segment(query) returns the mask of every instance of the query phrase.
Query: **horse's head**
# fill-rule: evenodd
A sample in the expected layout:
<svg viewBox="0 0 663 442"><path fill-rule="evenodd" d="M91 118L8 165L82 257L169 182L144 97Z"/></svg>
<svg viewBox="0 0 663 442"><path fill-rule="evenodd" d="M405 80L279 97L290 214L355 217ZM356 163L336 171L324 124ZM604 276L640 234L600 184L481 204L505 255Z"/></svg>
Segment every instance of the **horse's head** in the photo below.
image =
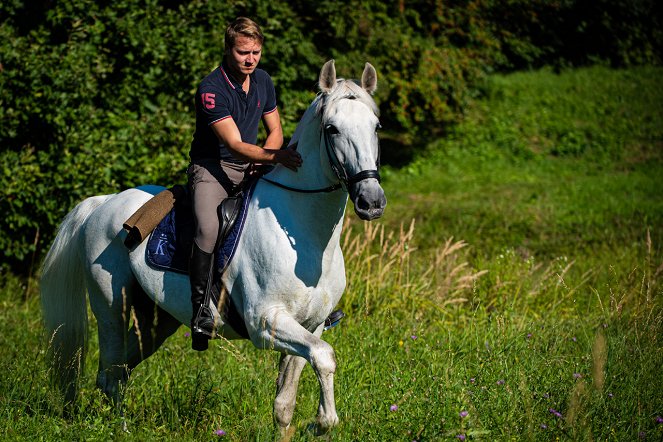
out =
<svg viewBox="0 0 663 442"><path fill-rule="evenodd" d="M332 171L347 190L353 203L356 214L363 220L371 220L382 216L386 203L386 197L380 184L379 165L380 152L377 131L380 126L378 118L378 109L371 96L377 87L377 75L372 65L366 63L360 82L338 79L337 81L334 60L329 60L323 67L320 74L319 85L323 97L319 100L324 144Z"/></svg>

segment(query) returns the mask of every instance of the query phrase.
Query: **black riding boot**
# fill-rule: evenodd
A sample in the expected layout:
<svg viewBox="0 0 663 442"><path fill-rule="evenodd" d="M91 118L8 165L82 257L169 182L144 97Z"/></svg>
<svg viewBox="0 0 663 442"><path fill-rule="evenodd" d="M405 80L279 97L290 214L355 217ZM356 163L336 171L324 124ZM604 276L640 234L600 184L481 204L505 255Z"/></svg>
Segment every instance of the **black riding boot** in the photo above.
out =
<svg viewBox="0 0 663 442"><path fill-rule="evenodd" d="M191 299L193 310L193 314L191 323L192 345L192 349L199 351L205 351L208 347L208 340L213 337L215 325L214 315L209 306L212 283L212 274L214 267L214 254L205 252L198 247L194 241L192 252L189 264L189 272L191 287Z"/></svg>

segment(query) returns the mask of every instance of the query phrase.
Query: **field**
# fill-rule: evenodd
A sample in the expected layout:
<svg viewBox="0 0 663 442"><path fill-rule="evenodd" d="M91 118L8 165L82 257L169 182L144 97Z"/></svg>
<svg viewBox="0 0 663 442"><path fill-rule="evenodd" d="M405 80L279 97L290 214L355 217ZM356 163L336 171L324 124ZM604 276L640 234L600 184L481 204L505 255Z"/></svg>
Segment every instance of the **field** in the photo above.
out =
<svg viewBox="0 0 663 442"><path fill-rule="evenodd" d="M304 370L293 425L297 426L293 440L385 441L520 440L662 440L663 431L663 145L663 70L652 68L621 70L596 67L555 73L547 70L490 77L461 124L429 143L425 153L401 169L385 168L382 181L389 200L384 219L368 225L349 218L343 238L349 284L341 306L349 316L323 336L337 351L336 398L340 424L331 434L318 438L310 430L317 409L318 387L310 367ZM0 288L0 437L4 440L195 440L262 441L275 439L271 414L278 355L256 350L249 343L219 341L203 354L193 352L184 326L132 374L126 393L126 418L130 433L121 431L121 420L95 388L97 351L94 319L90 316L91 343L76 413L63 419L58 395L49 386L45 360L46 338L40 332L38 270L27 285L8 275L1 275Z"/></svg>

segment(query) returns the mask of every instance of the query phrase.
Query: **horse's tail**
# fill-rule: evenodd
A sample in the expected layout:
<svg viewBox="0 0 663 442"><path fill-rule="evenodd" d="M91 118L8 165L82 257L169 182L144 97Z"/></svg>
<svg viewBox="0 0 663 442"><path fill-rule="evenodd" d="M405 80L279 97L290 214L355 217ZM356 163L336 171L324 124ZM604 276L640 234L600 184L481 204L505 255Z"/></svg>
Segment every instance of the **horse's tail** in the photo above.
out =
<svg viewBox="0 0 663 442"><path fill-rule="evenodd" d="M74 401L76 393L78 376L82 371L86 353L88 325L81 228L91 213L109 197L107 196L88 197L67 214L60 226L54 241L44 261L40 285L43 320L49 342L48 355L52 378L63 393L67 404Z"/></svg>

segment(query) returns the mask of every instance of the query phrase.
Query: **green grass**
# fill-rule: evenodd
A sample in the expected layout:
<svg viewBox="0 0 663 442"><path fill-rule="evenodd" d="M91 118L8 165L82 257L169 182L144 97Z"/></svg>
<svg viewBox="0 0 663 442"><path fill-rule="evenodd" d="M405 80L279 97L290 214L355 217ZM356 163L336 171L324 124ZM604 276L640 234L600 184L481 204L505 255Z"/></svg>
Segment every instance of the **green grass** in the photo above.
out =
<svg viewBox="0 0 663 442"><path fill-rule="evenodd" d="M617 71L597 67L556 74L546 71L490 77L480 99L457 128L429 144L426 153L402 170L385 169L383 183L389 199L386 215L377 223L347 222L344 243L349 283L341 305L349 315L338 327L324 334L337 355L336 400L341 424L324 440L409 441L452 441L462 434L469 440L630 440L663 438L663 426L655 421L663 412L661 369L663 365L663 196L662 69L645 68ZM121 422L94 387L98 348L92 319L90 348L77 411L70 419L62 418L58 395L48 386L36 280L27 287L11 275L2 275L0 287L0 371L0 438L7 440L273 440L274 436L271 414L278 355L254 349L250 344L219 342L202 355L190 350L184 327L154 356L135 369L126 392L126 417L131 433L120 431ZM304 370L294 420L296 440L318 440L310 430L318 404L318 387L310 367ZM212 433L220 427L228 433L222 439Z"/></svg>

